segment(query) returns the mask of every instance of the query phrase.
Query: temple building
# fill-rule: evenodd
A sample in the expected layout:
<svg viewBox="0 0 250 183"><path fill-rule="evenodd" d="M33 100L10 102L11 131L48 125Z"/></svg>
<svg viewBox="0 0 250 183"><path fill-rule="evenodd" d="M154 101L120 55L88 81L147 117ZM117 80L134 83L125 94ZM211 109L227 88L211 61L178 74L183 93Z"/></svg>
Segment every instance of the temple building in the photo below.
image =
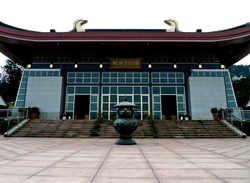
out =
<svg viewBox="0 0 250 183"><path fill-rule="evenodd" d="M142 119L149 114L156 119L176 119L183 115L188 115L195 120L208 120L213 118L209 110L213 107L237 107L236 100L231 81L231 77L227 68L240 60L250 53L250 23L219 31L209 32L202 32L201 28L193 32L182 32L179 28L177 21L170 19L165 21L167 29L84 29L84 25L88 21L79 19L73 23L73 29L68 32L57 32L53 29L47 32L40 32L25 30L0 22L0 51L15 62L25 67L17 95L15 106L20 107L38 107L40 111L40 118L47 119L59 119L62 114L66 114L72 118L79 119L95 119L99 113L108 119L112 119L115 115L114 105L123 100L124 96L139 107L134 115L138 119Z"/></svg>

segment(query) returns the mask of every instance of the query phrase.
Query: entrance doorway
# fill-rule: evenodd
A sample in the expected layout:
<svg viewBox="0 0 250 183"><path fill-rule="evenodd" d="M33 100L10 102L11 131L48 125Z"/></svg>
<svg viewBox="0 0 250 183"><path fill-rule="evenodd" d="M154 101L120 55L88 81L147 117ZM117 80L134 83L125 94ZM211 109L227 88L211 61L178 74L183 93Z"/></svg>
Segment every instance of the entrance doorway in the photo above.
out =
<svg viewBox="0 0 250 183"><path fill-rule="evenodd" d="M162 111L162 115L163 115L167 118L165 119L170 119L172 118L170 117L175 115L177 118L177 110L176 99L176 95L162 95L161 97Z"/></svg>
<svg viewBox="0 0 250 183"><path fill-rule="evenodd" d="M85 119L85 116L88 115L89 115L89 109L90 99L90 95L75 95L75 101L74 114L74 118L77 119Z"/></svg>

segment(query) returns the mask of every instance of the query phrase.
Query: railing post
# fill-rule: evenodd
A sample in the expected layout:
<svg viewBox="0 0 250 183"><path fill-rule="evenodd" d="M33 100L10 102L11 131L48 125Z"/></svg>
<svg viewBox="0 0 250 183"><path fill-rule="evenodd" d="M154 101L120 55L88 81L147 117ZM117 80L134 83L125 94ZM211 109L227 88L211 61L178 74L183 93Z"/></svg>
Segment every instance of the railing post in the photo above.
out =
<svg viewBox="0 0 250 183"><path fill-rule="evenodd" d="M9 124L10 120L8 119L7 132L9 129Z"/></svg>

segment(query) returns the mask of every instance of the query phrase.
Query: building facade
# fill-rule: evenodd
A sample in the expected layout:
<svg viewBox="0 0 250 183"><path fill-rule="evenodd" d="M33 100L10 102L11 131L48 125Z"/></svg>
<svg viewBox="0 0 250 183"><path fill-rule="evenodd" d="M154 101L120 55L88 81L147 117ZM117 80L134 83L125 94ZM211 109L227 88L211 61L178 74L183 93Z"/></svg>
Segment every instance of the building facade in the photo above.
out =
<svg viewBox="0 0 250 183"><path fill-rule="evenodd" d="M183 115L187 115L196 120L213 119L209 109L213 107L237 107L236 101L229 72L226 68L240 60L250 52L250 25L246 24L230 29L221 31L204 33L200 30L196 32L180 32L177 26L169 21L172 29L136 30L123 30L82 29L79 25L87 22L79 19L75 24L74 29L69 32L57 32L53 29L46 33L23 30L1 23L0 28L0 48L1 52L18 63L26 67L23 73L15 105L21 107L31 107L35 106L40 108L40 118L59 119L62 114L66 114L72 118L79 119L95 119L99 113L108 119L112 119L115 115L114 105L123 100L124 96L130 101L138 105L135 115L137 119L142 119L149 114L156 119L177 119Z"/></svg>

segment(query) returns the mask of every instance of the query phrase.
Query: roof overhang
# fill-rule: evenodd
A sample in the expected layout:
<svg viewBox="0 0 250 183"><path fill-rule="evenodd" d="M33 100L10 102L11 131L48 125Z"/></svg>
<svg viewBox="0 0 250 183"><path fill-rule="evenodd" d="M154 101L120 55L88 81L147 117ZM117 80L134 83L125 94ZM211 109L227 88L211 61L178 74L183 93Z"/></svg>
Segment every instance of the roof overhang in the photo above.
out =
<svg viewBox="0 0 250 183"><path fill-rule="evenodd" d="M164 46L169 47L173 46L182 47L189 47L194 44L198 47L206 47L204 48L218 47L223 48L225 56L224 64L229 66L237 62L250 53L250 26L241 27L236 29L232 29L218 32L162 32L164 31L156 32L144 30L140 32L131 30L126 32L114 31L102 31L70 32L38 32L21 30L8 27L0 26L0 51L8 57L22 65L26 63L27 58L24 53L18 53L18 49L22 47L27 49L34 47L55 47L59 45L70 46L74 45L81 46L97 45L101 43L116 46L128 45L131 47L135 46L139 47L144 44L150 44L156 46Z"/></svg>

